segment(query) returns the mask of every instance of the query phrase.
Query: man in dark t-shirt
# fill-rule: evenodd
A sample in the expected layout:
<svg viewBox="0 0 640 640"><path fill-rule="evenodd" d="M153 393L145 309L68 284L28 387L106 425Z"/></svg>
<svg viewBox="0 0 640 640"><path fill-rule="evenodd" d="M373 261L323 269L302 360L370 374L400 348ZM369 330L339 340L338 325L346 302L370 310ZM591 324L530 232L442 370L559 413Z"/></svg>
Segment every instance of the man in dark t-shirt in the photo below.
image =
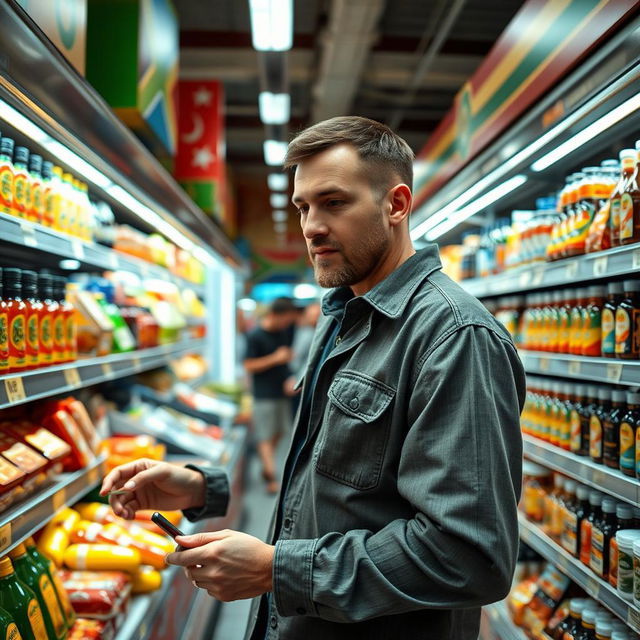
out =
<svg viewBox="0 0 640 640"><path fill-rule="evenodd" d="M296 308L291 298L277 298L271 305L269 310L257 327L248 334L244 364L245 370L252 376L253 410L253 423L258 445L258 450L263 466L263 475L269 492L274 493L278 490L274 465L275 449L282 436L290 432L291 420L291 399L285 395L284 384L290 374L289 363L293 356L291 348L291 334L289 330L295 321L297 314Z"/></svg>

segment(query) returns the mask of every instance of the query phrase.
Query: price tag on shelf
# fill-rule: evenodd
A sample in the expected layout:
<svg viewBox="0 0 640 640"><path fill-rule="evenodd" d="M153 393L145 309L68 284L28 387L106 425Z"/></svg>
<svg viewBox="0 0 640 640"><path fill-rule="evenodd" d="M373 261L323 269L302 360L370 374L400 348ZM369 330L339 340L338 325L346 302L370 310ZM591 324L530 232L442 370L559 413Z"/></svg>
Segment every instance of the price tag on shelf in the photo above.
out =
<svg viewBox="0 0 640 640"><path fill-rule="evenodd" d="M81 386L82 382L77 368L73 367L74 368L65 369L64 374L65 380L67 385L75 388Z"/></svg>
<svg viewBox="0 0 640 640"><path fill-rule="evenodd" d="M627 614L627 624L633 628L635 632L640 632L640 612L629 606Z"/></svg>
<svg viewBox="0 0 640 640"><path fill-rule="evenodd" d="M519 275L519 286L522 288L526 288L531 280L531 272L529 271L525 271Z"/></svg>
<svg viewBox="0 0 640 640"><path fill-rule="evenodd" d="M97 466L89 470L87 474L87 479L88 485L92 486L96 484L97 484L99 475Z"/></svg>
<svg viewBox="0 0 640 640"><path fill-rule="evenodd" d="M113 377L113 370L110 363L103 363L102 366L103 375L108 378Z"/></svg>
<svg viewBox="0 0 640 640"><path fill-rule="evenodd" d="M596 258L593 262L593 275L596 277L601 277L606 275L608 264L608 256L603 256Z"/></svg>
<svg viewBox="0 0 640 640"><path fill-rule="evenodd" d="M608 381L616 383L620 381L622 373L622 363L608 363L606 366L606 377Z"/></svg>
<svg viewBox="0 0 640 640"><path fill-rule="evenodd" d="M132 359L132 363L134 370L134 371L139 372L142 368L142 364L139 356L133 356Z"/></svg>
<svg viewBox="0 0 640 640"><path fill-rule="evenodd" d="M589 576L586 580L586 584L584 586L586 592L595 599L599 599L600 582L597 578Z"/></svg>
<svg viewBox="0 0 640 640"><path fill-rule="evenodd" d="M532 286L538 286L542 284L544 277L545 271L545 267L539 267L534 270L532 281Z"/></svg>
<svg viewBox="0 0 640 640"><path fill-rule="evenodd" d="M0 527L0 552L2 552L9 547L12 543L12 534L11 521Z"/></svg>
<svg viewBox="0 0 640 640"><path fill-rule="evenodd" d="M140 630L139 637L141 638L145 638L147 634L148 630L148 623L145 619L140 626Z"/></svg>
<svg viewBox="0 0 640 640"><path fill-rule="evenodd" d="M571 375L576 376L580 374L581 369L581 365L580 361L575 361L573 360L569 362L568 367L568 373Z"/></svg>
<svg viewBox="0 0 640 640"><path fill-rule="evenodd" d="M571 260L565 268L565 279L570 280L577 276L579 268L579 262L576 260Z"/></svg>
<svg viewBox="0 0 640 640"><path fill-rule="evenodd" d="M83 244L79 239L74 239L71 241L72 247L72 252L75 258L80 261L84 261L85 257L85 253Z"/></svg>
<svg viewBox="0 0 640 640"><path fill-rule="evenodd" d="M637 249L633 251L632 258L632 266L633 270L640 269L640 249Z"/></svg>
<svg viewBox="0 0 640 640"><path fill-rule="evenodd" d="M66 503L66 489L61 489L53 495L52 499L53 511L56 512L60 510Z"/></svg>
<svg viewBox="0 0 640 640"><path fill-rule="evenodd" d="M539 368L540 370L545 372L549 371L550 366L550 362L548 358L546 357L540 357L539 360Z"/></svg>
<svg viewBox="0 0 640 640"><path fill-rule="evenodd" d="M14 403L26 400L26 393L24 387L23 382L21 377L14 377L5 379L5 388L9 403Z"/></svg>
<svg viewBox="0 0 640 640"><path fill-rule="evenodd" d="M35 230L33 226L27 222L21 221L20 225L23 235L23 239L24 245L30 247L34 248L38 246L38 244L35 233Z"/></svg>

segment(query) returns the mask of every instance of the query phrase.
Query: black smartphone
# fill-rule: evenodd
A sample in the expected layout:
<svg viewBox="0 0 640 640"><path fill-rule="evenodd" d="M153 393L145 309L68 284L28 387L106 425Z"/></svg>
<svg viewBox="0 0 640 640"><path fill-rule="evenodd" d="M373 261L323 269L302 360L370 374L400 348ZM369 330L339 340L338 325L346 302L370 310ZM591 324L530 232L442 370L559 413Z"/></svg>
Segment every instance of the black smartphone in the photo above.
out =
<svg viewBox="0 0 640 640"><path fill-rule="evenodd" d="M155 511L151 517L151 520L162 529L170 536L175 539L176 536L180 535L184 535L181 531L160 513Z"/></svg>

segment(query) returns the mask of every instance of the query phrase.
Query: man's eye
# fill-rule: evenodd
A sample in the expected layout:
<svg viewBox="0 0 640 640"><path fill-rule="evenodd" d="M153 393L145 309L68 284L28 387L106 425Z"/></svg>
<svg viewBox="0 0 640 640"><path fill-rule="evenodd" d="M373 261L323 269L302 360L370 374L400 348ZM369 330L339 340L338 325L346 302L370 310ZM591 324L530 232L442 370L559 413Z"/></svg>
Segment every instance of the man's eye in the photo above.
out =
<svg viewBox="0 0 640 640"><path fill-rule="evenodd" d="M327 205L330 207L338 207L343 205L344 203L344 201L340 200L331 200L327 202Z"/></svg>
<svg viewBox="0 0 640 640"><path fill-rule="evenodd" d="M297 210L296 210L299 215L303 215L307 213L308 209L308 207L304 206L300 206L302 207L298 207Z"/></svg>

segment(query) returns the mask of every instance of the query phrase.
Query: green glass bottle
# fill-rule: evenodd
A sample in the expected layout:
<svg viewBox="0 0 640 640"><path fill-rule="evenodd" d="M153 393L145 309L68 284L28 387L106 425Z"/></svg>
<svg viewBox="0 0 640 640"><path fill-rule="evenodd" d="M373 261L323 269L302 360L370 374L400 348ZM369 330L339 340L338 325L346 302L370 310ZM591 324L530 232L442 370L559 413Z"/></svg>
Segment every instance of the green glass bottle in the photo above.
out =
<svg viewBox="0 0 640 640"><path fill-rule="evenodd" d="M57 570L52 561L44 555L38 551L35 541L31 536L25 540L25 544L28 554L36 565L44 570L48 575L54 587L59 606L63 613L67 628L71 628L76 620L76 614L72 606L67 593L58 575Z"/></svg>
<svg viewBox="0 0 640 640"><path fill-rule="evenodd" d="M35 593L42 612L45 626L49 640L64 640L67 629L65 621L57 601L55 592L49 576L33 563L27 552L24 544L19 544L9 554L16 576Z"/></svg>
<svg viewBox="0 0 640 640"><path fill-rule="evenodd" d="M16 625L12 616L6 611L0 608L0 640L22 640L22 637Z"/></svg>
<svg viewBox="0 0 640 640"><path fill-rule="evenodd" d="M26 640L49 640L44 622L43 615L34 592L20 581L13 568L11 560L7 557L2 557L0 561L0 607L6 610L14 619L22 638Z"/></svg>

